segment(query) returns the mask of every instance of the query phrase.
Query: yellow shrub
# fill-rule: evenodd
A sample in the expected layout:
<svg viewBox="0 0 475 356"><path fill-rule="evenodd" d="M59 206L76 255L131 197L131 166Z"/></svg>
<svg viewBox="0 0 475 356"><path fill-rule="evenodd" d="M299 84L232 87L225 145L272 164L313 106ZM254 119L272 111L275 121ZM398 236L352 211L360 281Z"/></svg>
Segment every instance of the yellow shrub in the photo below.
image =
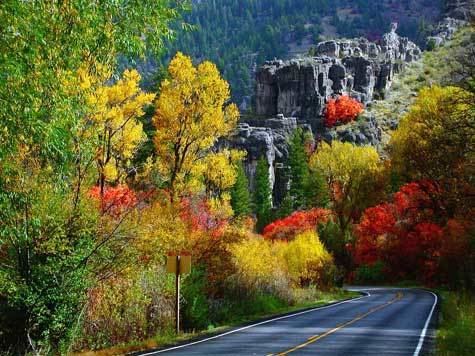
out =
<svg viewBox="0 0 475 356"><path fill-rule="evenodd" d="M311 231L307 231L299 235L287 245L283 254L288 270L290 277L294 283L304 286L311 283L316 284L323 282L326 273L330 272L333 268L333 258L326 249L315 232Z"/></svg>
<svg viewBox="0 0 475 356"><path fill-rule="evenodd" d="M82 333L82 337L76 341L75 349L95 349L127 342L134 340L144 340L172 327L174 321L173 314L173 290L169 281L170 277L161 266L144 267L140 265L135 265L115 276L99 283L93 288L89 290L88 301Z"/></svg>
<svg viewBox="0 0 475 356"><path fill-rule="evenodd" d="M332 257L322 244L317 234L311 230L298 235L292 242L272 242L259 237L254 237L235 244L231 245L230 250L233 256L238 284L252 291L265 291L275 292L287 299L291 285L305 287L311 284L321 287L328 287L331 282L330 278L335 269Z"/></svg>
<svg viewBox="0 0 475 356"><path fill-rule="evenodd" d="M240 243L232 245L230 249L233 256L235 267L237 271L237 282L241 285L253 291L269 291L278 289L283 284L287 287L288 285L286 275L286 270L285 263L282 258L283 254L279 252L283 243L274 244L259 237L253 237Z"/></svg>

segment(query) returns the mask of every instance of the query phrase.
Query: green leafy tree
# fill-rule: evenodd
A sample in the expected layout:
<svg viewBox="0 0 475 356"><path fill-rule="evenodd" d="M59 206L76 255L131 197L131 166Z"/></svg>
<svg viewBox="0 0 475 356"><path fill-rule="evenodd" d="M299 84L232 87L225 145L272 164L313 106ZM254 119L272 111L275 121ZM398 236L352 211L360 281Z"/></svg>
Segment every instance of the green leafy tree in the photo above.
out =
<svg viewBox="0 0 475 356"><path fill-rule="evenodd" d="M288 198L291 202L292 211L306 208L321 207L327 207L330 198L327 184L323 175L321 172L310 171L309 162L309 156L306 149L309 145L309 139L308 134L301 129L297 129L290 138L289 143L290 188Z"/></svg>
<svg viewBox="0 0 475 356"><path fill-rule="evenodd" d="M294 211L292 198L289 193L287 193L284 198L281 202L278 208L274 218L276 219L280 219L288 216L292 214Z"/></svg>
<svg viewBox="0 0 475 356"><path fill-rule="evenodd" d="M327 183L324 176L322 172L316 171L310 171L308 178L305 185L305 194L306 204L307 208L318 207L325 208L329 206L330 200L330 194Z"/></svg>
<svg viewBox="0 0 475 356"><path fill-rule="evenodd" d="M237 172L236 181L231 191L231 202L233 210L236 216L243 216L247 215L251 213L251 198L249 188L249 184L244 168L242 161L241 163L237 165Z"/></svg>
<svg viewBox="0 0 475 356"><path fill-rule="evenodd" d="M110 238L102 238L95 210L90 211L91 204L86 190L94 181L92 174L96 150L88 135L84 135L90 108L86 104L86 92L96 88L94 83L76 84L86 77L114 71L118 54L130 57L139 57L151 52L158 54L163 48L164 39L173 37L169 25L188 1L145 0L133 3L113 0L95 1L26 1L6 0L0 2L0 103L0 313L14 313L17 323L13 339L5 340L3 333L0 352L7 350L16 354L52 354L67 353L72 330L81 320L81 312L88 287L98 274L113 265L113 253L107 254Z"/></svg>
<svg viewBox="0 0 475 356"><path fill-rule="evenodd" d="M260 231L270 222L272 209L272 190L270 185L269 176L269 167L266 158L262 157L258 160L257 165L255 179L255 186L254 197L255 211L257 219L257 230Z"/></svg>

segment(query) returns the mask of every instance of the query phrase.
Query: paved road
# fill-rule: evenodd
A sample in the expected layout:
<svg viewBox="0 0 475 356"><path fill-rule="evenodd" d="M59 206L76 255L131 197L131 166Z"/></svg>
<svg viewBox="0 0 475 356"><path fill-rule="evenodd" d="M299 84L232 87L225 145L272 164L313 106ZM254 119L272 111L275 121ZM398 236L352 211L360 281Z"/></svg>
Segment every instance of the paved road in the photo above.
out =
<svg viewBox="0 0 475 356"><path fill-rule="evenodd" d="M414 289L360 288L366 295L357 299L278 318L251 325L209 338L163 350L148 353L143 355L156 355L163 353L170 355L330 355L413 355L424 354L433 333L431 320L435 317L437 297L430 292Z"/></svg>

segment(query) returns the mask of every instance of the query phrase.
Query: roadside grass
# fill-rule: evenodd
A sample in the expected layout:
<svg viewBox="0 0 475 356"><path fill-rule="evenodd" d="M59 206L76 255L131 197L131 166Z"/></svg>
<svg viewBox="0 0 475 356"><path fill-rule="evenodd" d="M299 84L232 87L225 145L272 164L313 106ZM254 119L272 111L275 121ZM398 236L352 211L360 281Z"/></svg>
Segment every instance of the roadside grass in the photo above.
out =
<svg viewBox="0 0 475 356"><path fill-rule="evenodd" d="M336 302L347 299L359 297L361 293L337 289L326 291L321 291L312 288L308 289L300 289L295 291L298 302L294 305L288 305L283 301L271 295L261 295L250 301L244 301L240 303L236 303L229 306L224 313L227 317L227 320L219 325L210 325L207 330L192 332L186 332L176 335L172 328L148 340L133 342L97 351L88 351L72 354L79 356L107 356L120 355L174 345L197 338L210 336L224 332L234 327L255 321L268 319L283 314L290 313L314 307L323 306L327 304Z"/></svg>
<svg viewBox="0 0 475 356"><path fill-rule="evenodd" d="M475 355L475 297L473 293L465 292L460 292L438 291L441 298L441 307L440 322L437 335L437 355L458 355Z"/></svg>

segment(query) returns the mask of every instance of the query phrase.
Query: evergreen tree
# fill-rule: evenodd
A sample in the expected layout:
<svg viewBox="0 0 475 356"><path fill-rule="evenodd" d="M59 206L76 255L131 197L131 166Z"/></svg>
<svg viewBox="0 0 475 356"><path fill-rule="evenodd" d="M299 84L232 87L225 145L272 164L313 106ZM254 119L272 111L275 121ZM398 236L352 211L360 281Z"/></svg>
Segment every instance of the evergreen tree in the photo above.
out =
<svg viewBox="0 0 475 356"><path fill-rule="evenodd" d="M267 162L263 156L258 161L256 170L255 183L254 199L257 222L256 227L259 232L269 223L271 218L272 202L271 198L272 192L269 179L269 167Z"/></svg>
<svg viewBox="0 0 475 356"><path fill-rule="evenodd" d="M281 219L290 215L294 212L292 196L291 198L290 193L287 193L286 195L280 204L277 211L275 218L277 219Z"/></svg>
<svg viewBox="0 0 475 356"><path fill-rule="evenodd" d="M306 208L306 187L309 176L309 170L305 148L304 135L303 130L299 128L300 129L295 130L289 141L289 155L290 177L290 195L292 199L292 205L295 210Z"/></svg>
<svg viewBox="0 0 475 356"><path fill-rule="evenodd" d="M237 173L236 182L231 191L231 201L232 207L236 216L243 216L248 215L251 211L251 199L249 189L249 185L247 177L245 173L242 161L237 167Z"/></svg>
<svg viewBox="0 0 475 356"><path fill-rule="evenodd" d="M328 185L322 173L320 172L311 172L308 176L305 186L305 190L306 204L307 208L319 207L323 208L327 208L329 204L330 198L329 192Z"/></svg>

